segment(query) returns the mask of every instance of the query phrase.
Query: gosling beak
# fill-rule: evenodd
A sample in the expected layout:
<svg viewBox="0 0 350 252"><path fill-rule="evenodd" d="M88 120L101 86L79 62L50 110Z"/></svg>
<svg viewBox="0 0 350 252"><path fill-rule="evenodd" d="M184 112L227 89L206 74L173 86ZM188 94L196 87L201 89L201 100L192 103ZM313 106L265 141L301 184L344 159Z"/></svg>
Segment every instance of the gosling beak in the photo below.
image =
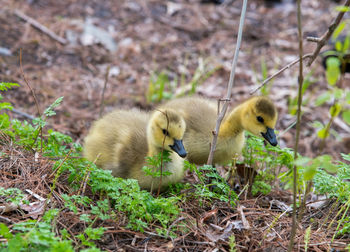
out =
<svg viewBox="0 0 350 252"><path fill-rule="evenodd" d="M174 151L181 157L183 158L186 157L187 153L183 145L183 144L182 140L174 140L174 144L173 145L169 145L170 148Z"/></svg>
<svg viewBox="0 0 350 252"><path fill-rule="evenodd" d="M277 141L276 136L273 129L272 129L268 127L267 128L267 132L265 133L261 132L262 136L273 146L276 146L277 145Z"/></svg>

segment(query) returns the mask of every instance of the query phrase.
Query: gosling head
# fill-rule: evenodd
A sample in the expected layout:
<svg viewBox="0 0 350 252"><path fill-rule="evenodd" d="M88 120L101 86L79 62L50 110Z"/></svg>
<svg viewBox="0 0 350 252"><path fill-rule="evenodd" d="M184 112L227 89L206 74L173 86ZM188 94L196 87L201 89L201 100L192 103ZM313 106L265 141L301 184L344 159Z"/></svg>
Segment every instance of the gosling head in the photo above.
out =
<svg viewBox="0 0 350 252"><path fill-rule="evenodd" d="M276 136L274 132L274 128L277 120L277 111L274 105L271 100L265 97L259 96L261 97L254 97L250 99L243 104L245 109L243 113L242 124L244 128L252 133L257 136L261 136L265 138L272 146L277 146L277 141Z"/></svg>
<svg viewBox="0 0 350 252"><path fill-rule="evenodd" d="M180 116L174 111L170 109L165 109L167 110L155 111L150 120L148 131L149 139L152 143L152 144L158 148L163 148L170 151L174 151L181 157L186 157L187 153L183 145L182 140L185 132L186 126L184 119Z"/></svg>

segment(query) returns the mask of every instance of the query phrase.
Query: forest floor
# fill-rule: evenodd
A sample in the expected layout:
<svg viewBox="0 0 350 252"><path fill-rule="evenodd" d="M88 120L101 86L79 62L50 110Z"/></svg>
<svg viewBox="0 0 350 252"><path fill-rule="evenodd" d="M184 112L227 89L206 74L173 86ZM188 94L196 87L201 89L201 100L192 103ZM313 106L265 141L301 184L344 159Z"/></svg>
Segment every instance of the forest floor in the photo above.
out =
<svg viewBox="0 0 350 252"><path fill-rule="evenodd" d="M171 97L190 90L189 84L197 72L204 80L195 88L196 93L214 99L222 98L226 92L237 35L241 5L241 1L228 1L223 5L205 4L197 0L164 1L160 0L121 0L117 1L81 0L54 1L50 0L0 0L0 54L0 82L17 82L22 86L3 93L4 100L12 103L17 112L8 112L11 117L27 120L38 115L35 101L23 78L19 63L19 53L21 48L23 70L26 78L36 93L40 113L59 97L64 96L63 104L57 109L57 115L49 119L49 127L71 136L76 141L81 143L93 121L99 117L101 106L101 97L108 69L109 75L103 102L105 113L115 108L125 108L138 107L149 111L157 104L146 100L152 74L165 73L170 84L165 87ZM260 85L263 79L262 65L266 65L269 76L298 57L298 35L295 2L289 1L270 6L261 0L251 0L248 4L247 14L233 92L232 106L251 96L250 92ZM316 107L315 100L328 89L325 73L319 57L312 66L304 71L312 83L304 95L305 102L303 109L299 152L303 155L313 157L319 154L329 154L336 158L342 153L350 153L350 127L340 119L335 119L331 129L338 134L330 136L324 149L319 151L320 140L317 136L313 122L328 123L330 102ZM267 228L281 212L270 206L273 199L291 204L290 192L277 190L266 196L255 198L243 197L239 204L245 207L245 217L254 228L236 233L236 241L242 251L284 251L288 245L292 217L286 215L281 217L277 226L271 230ZM227 250L227 242L222 239L233 227L228 220L241 214L230 210L228 205L221 203L199 207L196 201L182 206L185 214L200 224L198 230L193 230L185 237L176 238L178 244L185 240L193 242L191 247L182 246L182 250L211 251L218 245ZM296 64L271 81L266 91L278 108L279 117L276 129L281 133L297 119L291 112L290 100L297 96L298 68ZM100 248L112 250L117 245L126 250L155 250L159 251L177 249L173 247L174 241L121 228L119 232L109 231L110 237L101 241ZM337 14L334 8L338 5L332 1L303 0L303 36L321 36ZM344 249L349 240L341 240L331 243L329 237L331 230L319 229L310 242L310 250L324 251L330 248ZM298 230L296 241L300 250L305 230L313 219L314 223L321 222L322 214L328 211L331 204L323 208L309 209ZM32 26L20 17L23 12L65 40L60 42ZM295 127L279 136L279 146L292 148L295 140ZM304 51L309 54L315 47L315 43L304 41ZM343 81L343 87L349 87L350 79L346 74ZM209 72L207 79L203 77ZM141 241L153 237L145 242Z"/></svg>

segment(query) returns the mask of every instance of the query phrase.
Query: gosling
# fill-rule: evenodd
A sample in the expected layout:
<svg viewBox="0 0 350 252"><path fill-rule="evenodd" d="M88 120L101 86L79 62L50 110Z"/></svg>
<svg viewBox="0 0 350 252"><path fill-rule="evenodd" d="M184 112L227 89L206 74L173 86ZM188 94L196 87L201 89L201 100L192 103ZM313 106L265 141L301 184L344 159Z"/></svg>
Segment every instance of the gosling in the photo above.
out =
<svg viewBox="0 0 350 252"><path fill-rule="evenodd" d="M157 189L161 181L161 190L163 190L170 184L179 182L184 177L184 170L183 159L187 154L184 148L182 141L186 127L185 120L173 110L169 109L155 111L152 115L138 110L127 111L123 110L118 110L110 113L94 123L89 133L85 139L84 150L84 155L89 161L96 162L96 165L103 169L111 170L113 176L118 177L136 179L142 189L151 190ZM161 178L154 178L147 176L142 169L146 164L146 156L151 157L156 155L162 151L163 148L170 152L171 161L163 164L163 172L168 171L172 174Z"/></svg>
<svg viewBox="0 0 350 252"><path fill-rule="evenodd" d="M265 97L260 96L249 99L236 107L229 113L224 118L218 134L218 138L213 160L213 164L225 165L231 161L236 155L241 153L245 143L245 139L244 130L249 131L255 135L264 137L271 145L276 146L277 142L276 136L274 132L274 128L277 120L277 111L272 101ZM186 123L186 131L184 137L184 146L188 153L187 159L191 162L200 165L205 164L207 161L213 136L212 132L215 128L217 117L217 107L216 103L200 97L187 97L173 100L161 106L161 108L176 108L177 112L181 114Z"/></svg>

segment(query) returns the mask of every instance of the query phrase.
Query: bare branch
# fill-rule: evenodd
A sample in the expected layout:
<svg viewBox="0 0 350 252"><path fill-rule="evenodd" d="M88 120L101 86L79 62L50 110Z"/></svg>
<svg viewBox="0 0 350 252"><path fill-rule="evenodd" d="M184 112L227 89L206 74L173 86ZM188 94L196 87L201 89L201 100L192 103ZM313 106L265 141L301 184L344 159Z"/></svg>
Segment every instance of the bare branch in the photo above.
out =
<svg viewBox="0 0 350 252"><path fill-rule="evenodd" d="M329 39L333 33L335 29L339 24L344 15L344 12L339 12L338 16L336 18L333 22L329 27L327 31L321 38L313 37L307 37L307 41L313 42L317 43L317 46L313 53L307 54L305 54L302 58L303 60L309 57L309 61L307 65L309 68L313 62L318 55L321 49L326 43ZM290 63L286 66L272 75L262 82L262 84L258 87L249 93L252 95L253 94L260 89L267 83L272 79L274 78L301 60L300 58L299 58L294 61ZM350 4L350 0L347 0L344 6L349 6Z"/></svg>
<svg viewBox="0 0 350 252"><path fill-rule="evenodd" d="M19 61L20 65L20 70L23 78L26 84L30 90L36 105L36 108L39 116L41 119L41 114L38 101L35 93L34 90L29 83L26 78L23 70L22 63L22 49L20 49ZM41 154L42 152L42 146L43 146L42 142L43 140L42 127L43 126L39 125L39 129L38 134L37 134L33 143L33 145L34 145L36 141L39 134L40 132L40 134L41 140L40 138L41 144Z"/></svg>
<svg viewBox="0 0 350 252"><path fill-rule="evenodd" d="M15 11L14 9L14 14L25 21L30 24L34 27L47 35L53 39L64 45L67 44L67 40L59 36L49 29L41 24L39 22L23 13L17 9Z"/></svg>
<svg viewBox="0 0 350 252"><path fill-rule="evenodd" d="M21 111L14 108L13 107L10 111L21 116L31 120L34 120L35 118L35 117L31 115Z"/></svg>
<svg viewBox="0 0 350 252"><path fill-rule="evenodd" d="M263 81L261 85L254 90L250 92L250 96L251 95L260 89L267 83L272 79L274 78L283 72L287 69L288 69L297 63L300 62L301 59L299 58L297 58L297 59L287 65L269 77ZM312 56L312 54L305 54L302 58L302 60L303 60Z"/></svg>
<svg viewBox="0 0 350 252"><path fill-rule="evenodd" d="M228 107L232 92L233 85L234 83L235 71L238 59L239 52L241 44L243 29L246 11L247 5L247 0L243 0L243 2L241 14L239 27L235 52L232 64L232 70L231 68L230 78L225 99L224 104L220 113L217 119L215 130L213 132L213 139L210 148L209 156L207 162L208 165L211 165L213 161L214 152L215 152L218 134L220 127L222 121L224 117Z"/></svg>
<svg viewBox="0 0 350 252"><path fill-rule="evenodd" d="M104 85L101 97L100 110L99 114L99 118L101 118L104 108L104 98L105 92L109 78L110 66L108 66L106 72Z"/></svg>
<svg viewBox="0 0 350 252"><path fill-rule="evenodd" d="M317 46L312 55L307 65L308 67L311 66L311 65L318 55L323 46L325 45L342 19L345 13L346 12L339 12L336 18L335 19L328 28L328 29L321 37L317 43ZM343 5L349 7L350 5L350 0L346 0L345 4Z"/></svg>
<svg viewBox="0 0 350 252"><path fill-rule="evenodd" d="M298 89L298 103L297 116L296 131L296 135L294 149L294 159L298 158L297 157L300 132L301 111L302 97L303 77L303 43L301 9L301 0L297 0L297 14L299 42L299 59L300 57L299 66L299 76L298 80L299 84ZM297 206L296 202L297 198L297 168L294 163L293 170L293 205L292 222L292 226L289 246L287 251L293 251L294 245L294 238L296 233L297 225L297 220L296 211Z"/></svg>
<svg viewBox="0 0 350 252"><path fill-rule="evenodd" d="M306 40L310 42L314 42L318 43L322 40L320 38L316 37L307 37Z"/></svg>

